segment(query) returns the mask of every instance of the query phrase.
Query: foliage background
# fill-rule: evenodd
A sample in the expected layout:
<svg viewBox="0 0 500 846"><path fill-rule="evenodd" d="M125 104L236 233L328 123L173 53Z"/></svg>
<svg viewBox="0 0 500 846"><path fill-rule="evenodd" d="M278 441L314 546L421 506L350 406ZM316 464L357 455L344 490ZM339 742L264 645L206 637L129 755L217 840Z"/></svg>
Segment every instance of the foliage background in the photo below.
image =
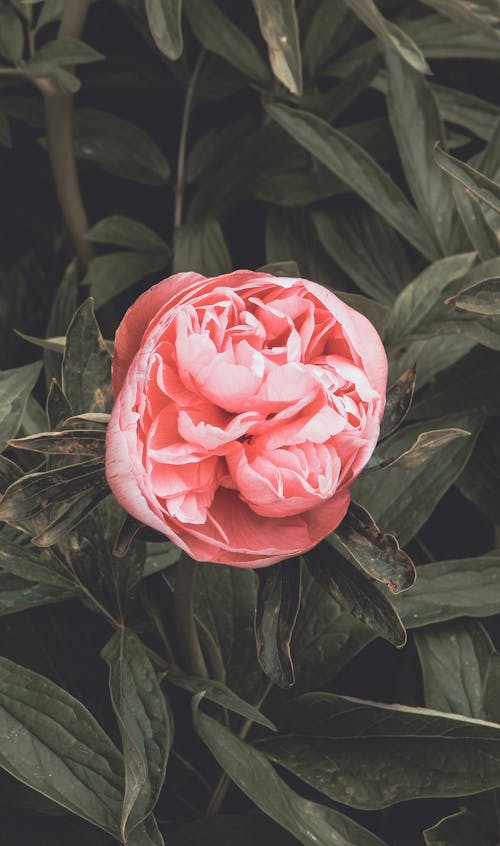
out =
<svg viewBox="0 0 500 846"><path fill-rule="evenodd" d="M219 842L329 843L333 846L496 846L500 838L499 552L500 506L498 236L500 149L500 4L495 0L299 0L239 1L192 0L17 3L0 3L0 417L2 489L35 470L65 473L72 488L36 488L32 500L2 505L0 539L0 819L6 842L99 844L208 844ZM56 518L70 493L90 511L105 488L83 501L66 457L15 450L5 440L55 429L71 414L109 411L109 359L88 304L72 315L90 292L104 337L110 339L126 307L151 283L181 269L211 274L266 265L328 285L375 321L387 346L393 383L417 361L416 395L405 423L378 447L374 463L399 456L423 433L439 431L412 460L366 472L352 492L385 532L393 532L418 566L417 585L394 598L374 581L380 560L365 578L330 546L321 545L304 568L300 608L291 644L296 683L289 691L269 686L256 658L252 624L258 586L252 573L207 565L196 572L194 600L201 646L216 684L170 673L168 638L178 650L173 593L176 550L143 537L122 560L111 554L122 515L108 498L78 525L73 511L50 553L28 542L45 529L39 506ZM271 653L288 670L286 644L294 627L283 611L284 632L271 633ZM401 651L388 642L398 625L388 595L410 633ZM277 588L299 599L290 566L277 574ZM203 688L212 704L202 702L191 721L190 696ZM276 735L248 703L262 709L279 728ZM390 578L401 578L400 559L389 556ZM329 595L310 574L329 572ZM102 435L93 444L98 486ZM342 551L359 563L351 534ZM243 789L228 788L221 766Z"/></svg>

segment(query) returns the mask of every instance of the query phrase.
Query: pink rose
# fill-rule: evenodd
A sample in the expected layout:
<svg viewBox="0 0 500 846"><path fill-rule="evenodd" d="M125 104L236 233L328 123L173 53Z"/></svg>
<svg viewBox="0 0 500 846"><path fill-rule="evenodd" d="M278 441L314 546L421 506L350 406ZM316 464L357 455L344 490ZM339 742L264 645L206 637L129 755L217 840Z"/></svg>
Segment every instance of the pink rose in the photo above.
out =
<svg viewBox="0 0 500 846"><path fill-rule="evenodd" d="M116 400L107 431L106 472L111 489L124 508L139 520L167 536L195 559L246 567L266 566L312 548L341 522L350 502L349 487L370 457L376 443L385 400L387 361L381 340L369 321L319 284L302 279L274 277L266 273L240 271L208 279L196 273L178 273L147 290L127 312L117 331L113 367L113 384Z"/></svg>

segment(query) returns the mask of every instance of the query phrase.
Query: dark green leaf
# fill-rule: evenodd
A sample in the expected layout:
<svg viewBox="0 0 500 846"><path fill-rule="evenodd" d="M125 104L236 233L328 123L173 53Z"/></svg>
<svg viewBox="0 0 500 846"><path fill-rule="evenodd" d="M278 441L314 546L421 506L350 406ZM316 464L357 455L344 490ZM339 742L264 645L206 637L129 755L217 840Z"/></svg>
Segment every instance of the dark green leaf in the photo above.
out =
<svg viewBox="0 0 500 846"><path fill-rule="evenodd" d="M497 846L496 838L488 833L482 828L480 820L468 810L464 809L444 818L435 825L426 829L423 833L425 840L426 846L469 846L473 844L477 846Z"/></svg>
<svg viewBox="0 0 500 846"><path fill-rule="evenodd" d="M83 283L89 286L94 300L96 309L100 308L115 296L121 293L135 283L154 275L165 268L169 259L169 251L165 250L156 252L135 252L129 251L115 252L99 256L93 259L84 278Z"/></svg>
<svg viewBox="0 0 500 846"><path fill-rule="evenodd" d="M480 173L471 166L444 152L438 144L434 147L434 157L436 162L442 170L446 172L450 177L456 180L474 196L498 213L500 213L500 187L497 183Z"/></svg>
<svg viewBox="0 0 500 846"><path fill-rule="evenodd" d="M41 368L40 361L20 367L0 372L0 450L4 450L6 440L15 436L19 429L29 396L38 378Z"/></svg>
<svg viewBox="0 0 500 846"><path fill-rule="evenodd" d="M9 486L22 477L23 473L21 468L11 460L0 454L0 494L3 494Z"/></svg>
<svg viewBox="0 0 500 846"><path fill-rule="evenodd" d="M430 259L436 257L436 250L417 212L408 202L399 188L367 153L344 133L331 127L324 121L313 114L293 109L277 103L267 103L265 107L270 116L292 136L296 142L302 145L357 193L421 252Z"/></svg>
<svg viewBox="0 0 500 846"><path fill-rule="evenodd" d="M104 454L105 431L82 430L69 431L35 434L19 439L9 439L9 445L15 448L48 454L85 455L96 458Z"/></svg>
<svg viewBox="0 0 500 846"><path fill-rule="evenodd" d="M350 213L344 209L333 216L317 210L312 213L312 220L319 238L326 251L365 294L383 303L390 304L411 279L411 270L400 241L392 228L385 223L384 219L368 208L362 206Z"/></svg>
<svg viewBox="0 0 500 846"><path fill-rule="evenodd" d="M145 5L150 31L155 43L159 50L172 60L178 59L182 52L183 44L181 21L182 0L146 0Z"/></svg>
<svg viewBox="0 0 500 846"><path fill-rule="evenodd" d="M340 607L381 637L398 647L404 646L406 642L406 632L398 614L391 603L376 585L334 549L322 544L313 552L306 554L306 559L310 572L322 587Z"/></svg>
<svg viewBox="0 0 500 846"><path fill-rule="evenodd" d="M383 842L349 818L332 809L305 799L298 795L281 779L262 753L238 738L227 729L200 711L197 706L201 698L199 694L193 701L193 717L197 732L219 763L241 790L264 812L306 846L326 845L333 846L384 846Z"/></svg>
<svg viewBox="0 0 500 846"><path fill-rule="evenodd" d="M499 723L500 719L500 653L493 651L490 656L482 691L481 715L484 719Z"/></svg>
<svg viewBox="0 0 500 846"><path fill-rule="evenodd" d="M390 467L396 465L401 468L410 469L414 469L433 457L434 453L439 450L445 445L460 437L466 437L471 434L463 429L451 428L421 432L413 443L400 455L382 460L380 464L373 465L378 469Z"/></svg>
<svg viewBox="0 0 500 846"><path fill-rule="evenodd" d="M73 587L65 588L44 582L40 583L26 580L8 573L0 572L0 616L7 616L38 607L67 601L76 597L76 591Z"/></svg>
<svg viewBox="0 0 500 846"><path fill-rule="evenodd" d="M232 271L232 263L220 225L215 218L206 218L198 223L188 223L176 229L174 233L174 246L173 269L174 273L185 271L196 271L210 277Z"/></svg>
<svg viewBox="0 0 500 846"><path fill-rule="evenodd" d="M23 333L16 329L15 331L17 335L33 345L48 351L63 354L66 344L66 340L65 336L58 336L46 338L40 338Z"/></svg>
<svg viewBox="0 0 500 846"><path fill-rule="evenodd" d="M416 387L417 391L430 383L438 376L454 365L467 355L476 344L472 339L442 335L438 335L431 338L402 343L398 346L391 348L389 352L389 380L391 384L401 371L416 364ZM422 416L435 417L447 411L459 410L463 408L463 402L457 406L441 405L428 414L424 413ZM418 399L412 403L409 415L418 419L420 415L414 411L419 403ZM481 396L477 401L469 403L469 407L476 407L481 404ZM441 375L440 380L445 377Z"/></svg>
<svg viewBox="0 0 500 846"><path fill-rule="evenodd" d="M38 49L24 66L26 72L31 75L38 76L46 72L45 67L53 64L62 66L93 62L103 60L104 56L89 45L75 38L67 37L62 37L48 42Z"/></svg>
<svg viewBox="0 0 500 846"><path fill-rule="evenodd" d="M203 175L224 164L226 158L236 146L240 144L250 132L255 131L255 120L249 115L238 119L219 128L210 129L199 137L192 146L187 157L185 174L187 182L195 182Z"/></svg>
<svg viewBox="0 0 500 846"><path fill-rule="evenodd" d="M354 807L366 809L383 808L400 801L419 798L464 796L498 786L500 782L500 726L467 717L442 714L429 710L401 705L387 705L324 693L312 693L292 701L283 716L299 734L270 737L261 742L260 747L269 757L335 801Z"/></svg>
<svg viewBox="0 0 500 846"><path fill-rule="evenodd" d="M56 430L60 429L63 422L71 415L72 410L66 397L57 381L53 378L50 388L47 399L46 407L47 415L51 429Z"/></svg>
<svg viewBox="0 0 500 846"><path fill-rule="evenodd" d="M170 542L162 543L147 543L147 554L143 574L144 578L153 574L161 571L177 563L181 555L181 549Z"/></svg>
<svg viewBox="0 0 500 846"><path fill-rule="evenodd" d="M416 366L403 372L396 382L391 386L387 392L386 402L384 414L380 428L379 440L383 440L395 431L402 423L405 419L410 409L412 403L416 379Z"/></svg>
<svg viewBox="0 0 500 846"><path fill-rule="evenodd" d="M24 35L21 20L12 7L2 3L0 6L0 55L9 62L15 65L19 63L22 57L24 45Z"/></svg>
<svg viewBox="0 0 500 846"><path fill-rule="evenodd" d="M65 336L68 328L77 306L78 290L76 261L72 261L68 266L61 282L53 299L46 331L47 339L61 338L65 346ZM64 346L59 350L51 350L46 347L44 358L46 383L49 390L52 378L61 379L61 360L58 354L54 355L53 352L60 353L64 352Z"/></svg>
<svg viewBox="0 0 500 846"><path fill-rule="evenodd" d="M364 474L355 484L352 491L353 495L373 516L382 529L395 535L403 547L407 544L428 518L441 498L464 468L471 454L483 422L483 414L477 410L448 416L432 421L432 428L458 428L471 432L471 437L455 439L441 448L431 461L420 465L415 469L394 466ZM429 421L403 428L382 443L376 450L376 459L398 455L407 449L423 431L429 431ZM384 496L379 494L383 484Z"/></svg>
<svg viewBox="0 0 500 846"><path fill-rule="evenodd" d="M140 221L123 215L112 215L102 219L87 231L86 237L94 243L101 243L114 245L141 252L154 253L163 252L169 255L169 247L159 235Z"/></svg>
<svg viewBox="0 0 500 846"><path fill-rule="evenodd" d="M76 110L74 118L74 132L75 152L78 158L96 164L106 171L118 176L149 185L162 185L168 180L170 173L169 165L157 144L147 133L138 126L116 115L90 108L81 108Z"/></svg>
<svg viewBox="0 0 500 846"><path fill-rule="evenodd" d="M470 501L495 525L500 525L500 443L498 439L498 416L486 420L485 426L480 435L476 447L468 464L463 473L457 481L457 486L461 493ZM490 373L488 385L492 384L491 378L495 375ZM498 396L493 395L492 400L494 404Z"/></svg>
<svg viewBox="0 0 500 846"><path fill-rule="evenodd" d="M257 569L259 584L258 589L255 622L255 633L258 659L263 670L274 683L282 687L289 687L294 684L295 679L290 649L290 644L300 605L301 585L301 567L300 558L293 558L266 568Z"/></svg>
<svg viewBox="0 0 500 846"><path fill-rule="evenodd" d="M107 412L111 410L113 399L111 387L111 356L100 331L94 315L92 299L88 299L77 310L68 329L62 367L62 387L74 414L82 412Z"/></svg>
<svg viewBox="0 0 500 846"><path fill-rule="evenodd" d="M461 183L454 181L451 186L453 195L462 223L472 245L482 260L487 260L496 256L499 251L499 244L497 236L486 220L481 204Z"/></svg>
<svg viewBox="0 0 500 846"><path fill-rule="evenodd" d="M472 619L423 628L414 634L423 675L424 693L426 708L478 718L484 718L482 707L484 686L491 655L494 650L491 640L483 627Z"/></svg>
<svg viewBox="0 0 500 846"><path fill-rule="evenodd" d="M425 323L426 319L436 304L442 302L444 293L449 285L466 274L472 267L476 258L475 253L464 253L439 260L430 265L402 291L396 300L390 320L386 330L386 340L391 345L398 343L402 338L409 337L415 334L418 326Z"/></svg>
<svg viewBox="0 0 500 846"><path fill-rule="evenodd" d="M493 554L479 557L431 563L419 567L417 581L412 590L398 596L394 602L406 626L410 628L416 628L465 616L478 617L486 617L500 613L500 556Z"/></svg>
<svg viewBox="0 0 500 846"><path fill-rule="evenodd" d="M110 671L110 693L122 740L125 771L125 791L120 826L122 841L127 842L128 833L152 812L165 778L167 760L172 740L173 728L172 719L152 665L144 647L139 639L131 630L123 628L114 634L102 651L102 656L108 664Z"/></svg>
<svg viewBox="0 0 500 846"><path fill-rule="evenodd" d="M319 689L337 675L375 636L374 631L343 607L343 601L347 602L348 594L342 588L348 585L354 568L338 556L341 568L346 569L346 578L342 581L341 576L331 592L335 595L339 594L339 602L329 594L309 572L305 567L303 571L302 601L292 641L292 648L296 678L296 689L300 692ZM358 593L358 609L370 620L375 620L378 615L382 624L384 618L377 604L379 596L386 602L380 591L373 585L375 604L370 596L363 610ZM327 575L335 570L327 565L331 562L330 551L326 560ZM390 629L399 629L399 640L404 639L404 631L398 624ZM366 594L368 580L363 579L363 588ZM308 552L308 565L312 555ZM384 631L389 627L386 621Z"/></svg>
<svg viewBox="0 0 500 846"><path fill-rule="evenodd" d="M249 720L273 731L277 730L276 726L255 707L246 702L221 682L203 678L199 678L176 673L169 673L168 680L174 685L192 693L203 692L206 699Z"/></svg>
<svg viewBox="0 0 500 846"><path fill-rule="evenodd" d="M0 547L0 570L4 573L8 573L29 582L39 582L45 585L50 585L67 590L73 589L73 583L69 575L60 562L49 553L35 553L32 549L2 539Z"/></svg>
<svg viewBox="0 0 500 846"><path fill-rule="evenodd" d="M119 832L123 784L123 761L118 751L93 717L80 702L49 680L4 658L0 658L0 724L3 741L0 752L0 766L16 778L81 817L115 835Z"/></svg>
<svg viewBox="0 0 500 846"><path fill-rule="evenodd" d="M445 138L444 129L431 86L423 76L412 68L393 51L386 51L386 65L388 70L389 90L388 104L390 118L407 181L416 204L428 228L432 232L441 254L448 255L454 252L452 233L454 221L451 188L446 176L438 168L433 158L433 147L438 140L444 145Z"/></svg>
<svg viewBox="0 0 500 846"><path fill-rule="evenodd" d="M271 274L275 276L282 277L300 278L300 270L297 264L293 261L275 262L267 264L257 269L260 271Z"/></svg>
<svg viewBox="0 0 500 846"><path fill-rule="evenodd" d="M397 52L405 62L420 73L431 73L428 65L420 49L406 33L390 22L385 20L372 0L346 0L347 4L363 22L366 26L370 28L382 42L392 50Z"/></svg>
<svg viewBox="0 0 500 846"><path fill-rule="evenodd" d="M500 117L500 107L468 93L467 92L433 84L433 90L438 102L440 112L445 120L466 128L482 139L488 141L492 135Z"/></svg>
<svg viewBox="0 0 500 846"><path fill-rule="evenodd" d="M314 14L304 38L304 43L302 53L304 66L309 76L314 78L320 69L334 54L342 44L343 34L347 31L348 38L355 21L344 4L336 3L332 4L330 0L322 0L314 5Z"/></svg>
<svg viewBox="0 0 500 846"><path fill-rule="evenodd" d="M457 294L447 300L447 304L451 305L463 311L487 315L500 315L500 278L494 278L481 281Z"/></svg>
<svg viewBox="0 0 500 846"><path fill-rule="evenodd" d="M477 30L494 39L500 39L500 19L497 6L487 0L481 0L471 3L464 3L459 0L421 0L426 4L441 14L462 25L473 30Z"/></svg>
<svg viewBox="0 0 500 846"><path fill-rule="evenodd" d="M302 90L302 68L298 25L294 0L253 0L262 34L268 46L271 66L276 77L284 86L294 94L300 95Z"/></svg>
<svg viewBox="0 0 500 846"><path fill-rule="evenodd" d="M240 846L254 846L259 843L271 843L275 846L297 846L297 840L266 816L257 811L253 811L242 814L221 814L210 817L205 816L201 818L184 823L169 837L169 846L207 846L207 843L236 843Z"/></svg>
<svg viewBox="0 0 500 846"><path fill-rule="evenodd" d="M271 81L269 72L265 63L249 38L224 14L213 0L185 0L184 7L190 25L202 45L208 50L217 54L235 67L244 75L264 86L268 85Z"/></svg>
<svg viewBox="0 0 500 846"><path fill-rule="evenodd" d="M401 549L395 537L382 532L366 509L351 500L347 514L337 529L327 537L327 541L345 557L351 560L368 574L372 578L385 584L394 595L412 587L416 577L415 568L409 556Z"/></svg>

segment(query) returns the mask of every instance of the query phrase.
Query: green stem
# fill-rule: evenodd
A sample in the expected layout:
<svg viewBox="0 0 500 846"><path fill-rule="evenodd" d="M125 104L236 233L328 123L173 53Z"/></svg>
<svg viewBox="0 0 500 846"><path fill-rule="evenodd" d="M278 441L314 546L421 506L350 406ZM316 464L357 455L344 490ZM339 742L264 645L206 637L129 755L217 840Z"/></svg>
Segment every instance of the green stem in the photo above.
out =
<svg viewBox="0 0 500 846"><path fill-rule="evenodd" d="M63 218L71 237L76 254L82 266L85 270L93 257L92 244L84 237L88 227L88 220L81 196L75 159L73 139L73 96L62 90L53 79L44 77L36 80L37 86L43 95L48 152L56 191ZM80 38L91 0L66 0L57 38Z"/></svg>
<svg viewBox="0 0 500 846"><path fill-rule="evenodd" d="M185 179L185 166L187 138L194 94L197 81L206 51L202 49L199 55L187 88L180 133L175 192L174 219L174 228L178 228L182 223Z"/></svg>
<svg viewBox="0 0 500 846"><path fill-rule="evenodd" d="M200 647L194 614L193 599L193 587L196 563L189 557L184 552L176 565L175 574L175 619L180 648L183 662L188 672L199 677L208 677L207 667Z"/></svg>

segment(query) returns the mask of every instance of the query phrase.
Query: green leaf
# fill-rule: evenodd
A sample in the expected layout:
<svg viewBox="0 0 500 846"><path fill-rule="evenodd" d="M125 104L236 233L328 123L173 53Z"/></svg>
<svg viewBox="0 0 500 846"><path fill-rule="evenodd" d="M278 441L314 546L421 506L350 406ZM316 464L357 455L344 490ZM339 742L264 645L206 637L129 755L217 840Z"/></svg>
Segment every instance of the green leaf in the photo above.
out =
<svg viewBox="0 0 500 846"><path fill-rule="evenodd" d="M325 683L330 682L375 636L374 631L350 613L343 610L343 597L339 603L310 574L308 568L303 568L302 600L292 641L292 648L296 678L295 689L299 692L321 688ZM382 614L378 605L368 598L364 612L372 621L378 616L383 620ZM342 566L352 578L353 567L339 557ZM400 641L404 640L404 629L397 623ZM376 601L382 594L374 585ZM306 561L310 567L311 553L308 552ZM363 589L371 584L363 578ZM331 564L331 555L325 558L327 563ZM329 573L335 573L333 567L328 567ZM385 622L384 632L389 627ZM338 583L339 592L343 585ZM354 571L358 578L362 577Z"/></svg>
<svg viewBox="0 0 500 846"><path fill-rule="evenodd" d="M500 722L500 699L499 695L500 689L500 652L492 651L490 655L483 686L482 692L481 715L484 719L489 720L496 723Z"/></svg>
<svg viewBox="0 0 500 846"><path fill-rule="evenodd" d="M394 602L407 628L417 628L465 616L476 617L486 617L500 613L500 600L498 590L500 582L500 556L495 554L440 562L423 565L418 568L418 578L412 590L395 598Z"/></svg>
<svg viewBox="0 0 500 846"><path fill-rule="evenodd" d="M271 66L276 77L292 94L300 95L302 90L302 68L298 24L294 0L253 0L262 34L268 46Z"/></svg>
<svg viewBox="0 0 500 846"><path fill-rule="evenodd" d="M61 37L48 42L38 49L24 66L25 70L30 74L37 76L41 74L38 69L39 67L42 74L46 71L43 70L48 64L65 65L71 66L77 64L94 62L103 60L105 57L89 45L78 39L69 37Z"/></svg>
<svg viewBox="0 0 500 846"><path fill-rule="evenodd" d="M444 293L449 285L466 274L472 267L476 258L475 253L466 253L448 257L432 263L403 290L396 300L385 335L388 345L396 345L400 339L413 336L418 326L424 322L436 304L442 302Z"/></svg>
<svg viewBox="0 0 500 846"><path fill-rule="evenodd" d="M438 103L440 112L445 120L466 128L483 140L489 141L500 118L500 107L473 95L463 91L439 85L433 84L432 87Z"/></svg>
<svg viewBox="0 0 500 846"><path fill-rule="evenodd" d="M101 653L109 667L110 673L109 683L112 702L121 735L125 770L125 791L121 815L120 830L123 841L127 842L128 833L140 822L147 818L154 808L164 781L168 756L172 740L173 729L172 720L154 670L143 644L131 630L123 628L114 634Z"/></svg>
<svg viewBox="0 0 500 846"><path fill-rule="evenodd" d="M0 112L0 145L8 148L12 148L12 140L9 122L7 118L3 112Z"/></svg>
<svg viewBox="0 0 500 846"><path fill-rule="evenodd" d="M293 558L266 568L257 569L257 575L259 581L255 620L255 632L258 660L266 675L276 684L282 687L289 687L294 684L295 679L292 659L290 652L290 644L300 605L301 585L301 567L300 558Z"/></svg>
<svg viewBox="0 0 500 846"><path fill-rule="evenodd" d="M47 339L60 338L63 344L62 348L51 350L47 347L44 356L45 371L47 388L50 390L51 378L61 379L61 360L58 354L64 352L65 336L73 316L77 308L78 290L77 269L75 260L69 264L64 273L62 280L52 301L46 332Z"/></svg>
<svg viewBox="0 0 500 846"><path fill-rule="evenodd" d="M206 49L220 56L236 68L245 76L254 80L261 85L267 86L271 80L268 68L254 45L246 35L224 14L213 0L184 0L184 7L189 23L197 38Z"/></svg>
<svg viewBox="0 0 500 846"><path fill-rule="evenodd" d="M183 49L183 40L181 24L181 18L182 0L146 0L145 5L150 31L157 48L173 62L180 57Z"/></svg>
<svg viewBox="0 0 500 846"><path fill-rule="evenodd" d="M212 663L215 659L211 675L224 681L229 688L248 702L255 702L259 700L265 688L267 681L257 660L255 644L254 623L257 589L257 580L253 571L232 567L222 567L217 564L205 563L196 568L194 602L200 637L207 657L206 645L211 644Z"/></svg>
<svg viewBox="0 0 500 846"><path fill-rule="evenodd" d="M134 284L156 274L160 271L164 270L169 260L169 251L151 252L142 252L122 251L99 256L92 259L82 284L89 285L96 309L100 308L116 296Z"/></svg>
<svg viewBox="0 0 500 846"><path fill-rule="evenodd" d="M0 753L0 766L20 781L76 814L114 835L118 835L122 801L123 779L123 761L121 755L93 717L83 705L51 681L4 658L0 658L0 731L2 738Z"/></svg>
<svg viewBox="0 0 500 846"><path fill-rule="evenodd" d="M327 541L345 557L351 560L372 578L386 585L394 595L410 588L414 583L416 576L415 568L409 556L401 549L395 537L383 533L366 510L358 504L351 500L346 516L336 530L327 537Z"/></svg>
<svg viewBox="0 0 500 846"><path fill-rule="evenodd" d="M44 582L40 583L26 580L6 572L0 572L0 617L11 615L34 608L70 600L77 595L75 588L65 588Z"/></svg>
<svg viewBox="0 0 500 846"><path fill-rule="evenodd" d="M185 271L196 271L208 277L230 272L232 268L232 263L219 222L214 218L206 218L202 222L185 224L174 231L174 245L173 268L174 273Z"/></svg>
<svg viewBox="0 0 500 846"><path fill-rule="evenodd" d="M333 215L320 211L313 211L312 220L319 238L326 251L363 293L385 304L391 304L399 292L407 285L411 278L411 272L407 257L395 232L380 216L367 207L361 207L350 213L344 209L340 212Z"/></svg>
<svg viewBox="0 0 500 846"><path fill-rule="evenodd" d="M298 265L293 261L283 262L272 262L257 269L265 273L269 273L275 276L282 277L300 278L300 271Z"/></svg>
<svg viewBox="0 0 500 846"><path fill-rule="evenodd" d="M494 231L487 222L480 203L469 192L461 183L454 181L451 186L454 200L465 230L471 243L481 259L486 260L493 258L498 254L500 245L497 237Z"/></svg>
<svg viewBox="0 0 500 846"><path fill-rule="evenodd" d="M468 464L463 473L457 482L457 486L461 493L470 501L495 525L500 523L500 443L498 439L498 418L493 417L486 420L485 426L480 435L476 447ZM497 398L493 397L493 402Z"/></svg>
<svg viewBox="0 0 500 846"><path fill-rule="evenodd" d="M498 213L500 213L500 186L496 183L469 165L450 155L443 151L438 143L434 149L434 157L436 162L442 170L446 172L451 178L456 180L474 196Z"/></svg>
<svg viewBox="0 0 500 846"><path fill-rule="evenodd" d="M371 157L361 147L342 132L329 126L326 122L310 113L294 109L275 103L268 103L264 105L269 115L298 142L348 185L350 189L357 193L423 254L429 258L436 257L436 250L417 212L408 202L399 188Z"/></svg>
<svg viewBox="0 0 500 846"><path fill-rule="evenodd" d="M186 160L186 180L191 183L196 181L206 173L214 170L224 164L226 158L236 146L240 144L256 128L255 121L252 116L245 116L219 127L210 129L194 141Z"/></svg>
<svg viewBox="0 0 500 846"><path fill-rule="evenodd" d="M489 37L495 39L500 39L500 19L498 7L487 0L479 0L479 2L467 3L459 2L459 0L421 0L426 4L444 16L468 28L482 32Z"/></svg>
<svg viewBox="0 0 500 846"><path fill-rule="evenodd" d="M397 611L377 586L335 550L322 544L312 552L306 553L305 557L311 574L329 595L340 607L381 637L398 647L404 646L406 642L406 632Z"/></svg>
<svg viewBox="0 0 500 846"><path fill-rule="evenodd" d="M75 415L81 412L110 412L113 402L111 383L111 356L100 331L94 315L92 299L88 298L77 310L68 329L62 367L62 388Z"/></svg>
<svg viewBox="0 0 500 846"><path fill-rule="evenodd" d="M436 710L472 717L483 718L483 690L490 660L494 648L490 638L481 624L472 619L423 628L414 634L423 675L424 693L426 707Z"/></svg>
<svg viewBox="0 0 500 846"><path fill-rule="evenodd" d="M264 812L306 846L317 846L321 844L336 846L384 846L383 842L349 818L335 810L307 800L298 795L281 779L262 753L233 735L229 730L201 712L197 707L201 698L199 694L193 701L193 717L196 730L218 762L242 791Z"/></svg>
<svg viewBox="0 0 500 846"><path fill-rule="evenodd" d="M500 278L483 280L465 289L449 299L447 303L463 311L487 315L500 315Z"/></svg>
<svg viewBox="0 0 500 846"><path fill-rule="evenodd" d="M259 843L271 843L275 846L297 846L297 840L257 810L241 814L221 814L211 817L203 816L202 818L189 821L176 828L175 833L168 841L173 846L207 846L207 843L236 843L240 846L254 846Z"/></svg>
<svg viewBox="0 0 500 846"><path fill-rule="evenodd" d="M417 207L438 245L440 253L446 255L454 252L452 233L454 221L451 191L447 178L438 168L433 158L433 148L436 141L445 142L444 128L431 87L427 80L392 51L387 51L386 57L389 85L388 105L390 118L407 181Z"/></svg>
<svg viewBox="0 0 500 846"><path fill-rule="evenodd" d="M16 435L19 429L29 396L39 376L41 369L41 362L37 362L21 367L0 372L0 450L5 449L5 442Z"/></svg>
<svg viewBox="0 0 500 846"><path fill-rule="evenodd" d="M95 458L104 456L105 431L79 430L74 429L69 431L36 434L17 439L10 439L9 443L10 447L48 454L86 455Z"/></svg>
<svg viewBox="0 0 500 846"><path fill-rule="evenodd" d="M445 445L460 437L466 437L471 434L463 429L451 428L447 428L420 433L414 442L401 454L381 461L380 464L375 463L373 466L379 469L384 468L391 467L397 464L400 468L413 469L432 458L435 452L440 450Z"/></svg>
<svg viewBox="0 0 500 846"><path fill-rule="evenodd" d="M395 535L402 546L406 545L426 521L441 498L464 468L472 452L478 434L483 422L483 414L477 410L448 416L432 421L432 428L458 428L471 432L471 438L458 438L442 447L432 461L421 464L415 469L406 469L397 465L365 474L354 484L352 494L373 516L383 529ZM429 431L429 422L424 422L403 428L382 443L376 450L377 459L397 455L407 449L423 431ZM383 485L384 497L380 496L381 485Z"/></svg>
<svg viewBox="0 0 500 846"><path fill-rule="evenodd" d="M203 678L194 677L176 673L169 673L168 678L171 684L193 693L203 692L206 699L251 721L275 732L277 727L255 707L246 702L221 682Z"/></svg>
<svg viewBox="0 0 500 846"><path fill-rule="evenodd" d="M49 553L40 554L27 547L2 539L0 546L0 570L4 573L8 573L29 582L41 583L64 589L67 591L73 589L74 585L67 570Z"/></svg>
<svg viewBox="0 0 500 846"><path fill-rule="evenodd" d="M151 252L155 253L162 252L169 255L169 247L159 235L140 221L123 215L112 215L102 219L87 231L86 237L94 243L100 243L109 244L143 252Z"/></svg>
<svg viewBox="0 0 500 846"><path fill-rule="evenodd" d="M372 0L346 0L347 4L362 21L368 27L374 32L381 42L397 53L407 64L420 73L431 73L423 54L407 33L397 27L392 23L385 20Z"/></svg>
<svg viewBox="0 0 500 846"><path fill-rule="evenodd" d="M415 388L416 376L416 367L412 367L401 374L397 381L388 389L386 399L384 414L380 427L379 440L383 440L395 431L402 423L405 419L411 407Z"/></svg>
<svg viewBox="0 0 500 846"><path fill-rule="evenodd" d="M425 829L423 833L425 840L426 846L468 846L472 843L476 846L496 846L495 838L483 829L480 820L466 809L465 809L444 818L430 828Z"/></svg>
<svg viewBox="0 0 500 846"><path fill-rule="evenodd" d="M21 20L12 7L2 3L0 6L0 56L10 63L16 65L21 61L24 47L24 35Z"/></svg>
<svg viewBox="0 0 500 846"><path fill-rule="evenodd" d="M302 52L303 63L309 77L315 78L318 72L342 45L343 37L345 33L349 36L355 25L355 19L349 14L348 10L344 4L336 3L332 4L330 0L320 0L314 7L314 14L305 34Z"/></svg>
<svg viewBox="0 0 500 846"><path fill-rule="evenodd" d="M272 760L336 802L367 810L387 807L397 802L426 797L459 797L497 787L500 782L500 726L471 718L401 705L387 705L326 693L311 693L291 702L282 716L297 733L270 737L260 742L259 747Z"/></svg>
<svg viewBox="0 0 500 846"><path fill-rule="evenodd" d="M75 154L80 159L97 165L111 174L149 185L164 185L170 175L169 165L157 144L142 128L116 115L90 108L80 108L75 111L74 120L74 134Z"/></svg>

